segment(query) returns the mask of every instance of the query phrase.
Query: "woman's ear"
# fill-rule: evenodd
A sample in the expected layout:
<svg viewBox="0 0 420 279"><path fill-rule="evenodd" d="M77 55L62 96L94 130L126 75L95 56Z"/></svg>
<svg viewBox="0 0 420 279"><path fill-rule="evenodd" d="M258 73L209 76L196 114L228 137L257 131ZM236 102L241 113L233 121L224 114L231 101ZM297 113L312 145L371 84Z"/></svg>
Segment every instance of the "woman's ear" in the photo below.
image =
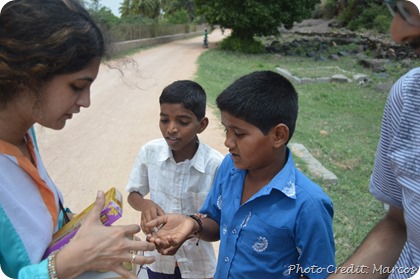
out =
<svg viewBox="0 0 420 279"><path fill-rule="evenodd" d="M204 117L204 118L200 120L200 126L197 132L197 134L199 134L205 130L209 123L209 121L207 117Z"/></svg>
<svg viewBox="0 0 420 279"><path fill-rule="evenodd" d="M281 147L285 146L289 139L289 129L285 124L281 123L280 123L273 128L274 146L277 147Z"/></svg>

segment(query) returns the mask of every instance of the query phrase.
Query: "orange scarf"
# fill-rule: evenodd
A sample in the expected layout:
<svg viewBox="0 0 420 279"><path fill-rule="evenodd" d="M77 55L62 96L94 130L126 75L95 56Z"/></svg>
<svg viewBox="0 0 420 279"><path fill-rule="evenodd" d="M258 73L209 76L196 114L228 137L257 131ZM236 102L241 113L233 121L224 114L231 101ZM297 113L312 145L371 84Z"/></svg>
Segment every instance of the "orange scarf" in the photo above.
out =
<svg viewBox="0 0 420 279"><path fill-rule="evenodd" d="M55 199L54 194L43 179L40 176L36 166L36 159L33 142L30 136L27 133L25 136L30 153L35 163L35 165L26 157L23 154L19 149L19 148L5 141L0 140L0 153L1 153L13 156L16 158L19 165L34 181L40 193L45 204L51 215L53 223L52 232L57 225L58 211Z"/></svg>

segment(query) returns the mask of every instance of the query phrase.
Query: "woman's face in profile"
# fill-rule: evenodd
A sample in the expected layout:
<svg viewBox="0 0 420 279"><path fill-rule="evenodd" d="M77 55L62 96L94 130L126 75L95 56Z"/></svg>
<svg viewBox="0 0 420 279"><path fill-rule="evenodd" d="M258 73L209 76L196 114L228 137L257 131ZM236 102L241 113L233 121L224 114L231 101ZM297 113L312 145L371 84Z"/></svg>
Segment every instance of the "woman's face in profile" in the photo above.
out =
<svg viewBox="0 0 420 279"><path fill-rule="evenodd" d="M67 120L72 118L74 114L79 113L81 107L86 108L90 106L90 91L91 85L96 78L98 73L100 62L100 58L96 58L83 69L77 72L55 76L55 77L41 88L41 98L36 101L35 108L35 122L36 122L45 127L57 130L62 129L65 125Z"/></svg>

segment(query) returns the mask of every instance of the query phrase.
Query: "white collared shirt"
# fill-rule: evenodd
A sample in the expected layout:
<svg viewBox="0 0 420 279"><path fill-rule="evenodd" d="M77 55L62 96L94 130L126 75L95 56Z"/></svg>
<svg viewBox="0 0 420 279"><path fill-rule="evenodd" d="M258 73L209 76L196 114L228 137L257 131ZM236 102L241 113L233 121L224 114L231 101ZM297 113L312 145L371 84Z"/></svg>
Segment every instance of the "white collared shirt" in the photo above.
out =
<svg viewBox="0 0 420 279"><path fill-rule="evenodd" d="M157 139L149 142L144 145L137 156L126 187L126 191L140 193L143 197L150 192L150 199L160 206L166 213L179 213L188 215L197 213L203 204L206 197L212 186L215 174L224 156L206 144L200 143L196 153L192 159L176 163L171 150L164 139ZM196 246L197 239L194 238L186 241L174 256L163 256L156 252L146 253L156 256L156 261L148 267L155 272L173 274L177 262L183 278L211 278L215 271L216 262L214 250L211 243L202 241Z"/></svg>

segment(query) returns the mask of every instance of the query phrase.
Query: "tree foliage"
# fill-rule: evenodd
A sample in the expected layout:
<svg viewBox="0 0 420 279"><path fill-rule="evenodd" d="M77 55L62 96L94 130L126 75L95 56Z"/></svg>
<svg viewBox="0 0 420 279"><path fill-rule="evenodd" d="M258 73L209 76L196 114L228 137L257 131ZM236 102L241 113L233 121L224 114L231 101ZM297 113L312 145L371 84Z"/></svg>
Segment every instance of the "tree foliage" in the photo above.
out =
<svg viewBox="0 0 420 279"><path fill-rule="evenodd" d="M340 20L343 21L344 25L348 27L353 30L356 30L362 27L367 29L371 29L375 26L373 26L375 18L379 15L386 15L390 20L390 15L388 10L385 6L382 0L349 0L346 4L344 9L340 15ZM387 29L389 25L383 27Z"/></svg>
<svg viewBox="0 0 420 279"><path fill-rule="evenodd" d="M124 0L119 8L119 11L121 15L121 17L124 17L130 15L130 7L131 1L129 0Z"/></svg>
<svg viewBox="0 0 420 279"><path fill-rule="evenodd" d="M102 7L95 11L94 10L90 10L90 12L93 17L98 24L102 27L108 29L110 29L118 23L118 17L115 16L109 8L105 7Z"/></svg>
<svg viewBox="0 0 420 279"><path fill-rule="evenodd" d="M315 6L320 0L228 0L196 0L197 13L203 16L210 25L220 25L233 30L232 36L247 39L256 35L274 35L279 33L278 28L282 25L287 28L291 28L294 22L299 22L304 19L310 17Z"/></svg>
<svg viewBox="0 0 420 279"><path fill-rule="evenodd" d="M162 9L165 15L166 16L178 18L180 17L180 14L186 13L187 19L187 21L181 23L191 23L194 21L195 17L195 5L194 0L161 0ZM182 22L177 22L180 23Z"/></svg>
<svg viewBox="0 0 420 279"><path fill-rule="evenodd" d="M124 0L121 4L119 9L122 18L129 16L136 16L147 17L153 19L161 19L163 15L163 19L173 23L192 23L195 18L195 5L194 0ZM99 1L97 0L90 0L93 1Z"/></svg>
<svg viewBox="0 0 420 279"><path fill-rule="evenodd" d="M124 0L119 9L120 13L121 13L121 17L132 16L134 15L146 17L153 19L158 19L160 15L161 11L161 1L159 0Z"/></svg>
<svg viewBox="0 0 420 279"><path fill-rule="evenodd" d="M385 5L383 0L327 0L321 10L320 17L331 18L336 18L342 26L354 31L373 30L382 33L388 33L392 17L388 9Z"/></svg>

